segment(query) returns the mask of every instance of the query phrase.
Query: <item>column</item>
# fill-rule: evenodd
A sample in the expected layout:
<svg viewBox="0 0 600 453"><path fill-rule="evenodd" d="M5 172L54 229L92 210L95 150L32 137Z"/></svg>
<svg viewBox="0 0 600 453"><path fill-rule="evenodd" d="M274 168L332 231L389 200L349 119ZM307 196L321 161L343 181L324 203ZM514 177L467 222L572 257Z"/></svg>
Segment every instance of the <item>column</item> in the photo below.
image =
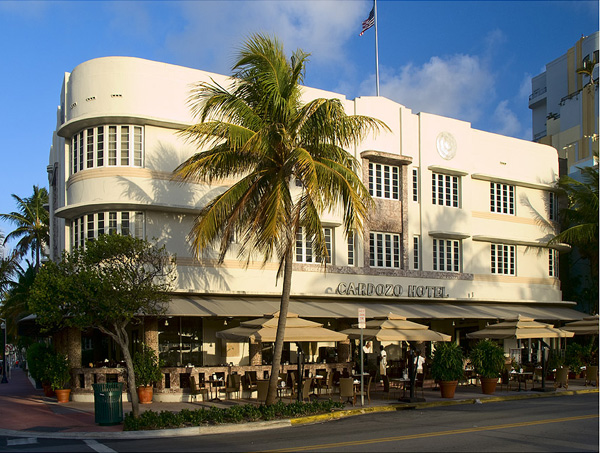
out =
<svg viewBox="0 0 600 453"><path fill-rule="evenodd" d="M250 365L262 365L262 342L255 342L251 340L249 347L249 361Z"/></svg>

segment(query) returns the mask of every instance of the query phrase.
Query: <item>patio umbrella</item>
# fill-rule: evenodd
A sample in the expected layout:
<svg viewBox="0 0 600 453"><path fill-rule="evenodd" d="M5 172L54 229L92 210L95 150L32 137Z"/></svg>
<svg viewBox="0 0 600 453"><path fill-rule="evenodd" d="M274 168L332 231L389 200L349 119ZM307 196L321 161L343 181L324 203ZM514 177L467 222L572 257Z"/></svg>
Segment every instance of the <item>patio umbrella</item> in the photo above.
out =
<svg viewBox="0 0 600 453"><path fill-rule="evenodd" d="M493 339L531 339L572 337L574 333L559 328L555 328L552 324L538 322L531 318L523 317L519 315L518 318L490 325L481 330L469 333L465 336L472 339L482 339L486 338Z"/></svg>
<svg viewBox="0 0 600 453"><path fill-rule="evenodd" d="M284 342L307 342L330 341L343 341L347 339L349 335L324 328L322 324L301 318L297 314L288 312L284 337ZM261 342L275 342L279 315L279 311L272 314L265 314L264 317L242 322L239 327L230 328L216 333L217 337L232 341L236 341L241 342L249 339Z"/></svg>
<svg viewBox="0 0 600 453"><path fill-rule="evenodd" d="M363 339L368 340L389 341L451 341L451 336L449 335L430 330L428 326L409 321L405 317L389 313L387 316L374 318L366 323L366 328L362 329ZM351 329L342 330L342 333L347 334L350 338L357 339L361 337L361 331L356 323Z"/></svg>
<svg viewBox="0 0 600 453"><path fill-rule="evenodd" d="M594 315L596 316L586 317L579 321L576 321L565 324L562 329L572 332L576 335L599 335L599 315Z"/></svg>

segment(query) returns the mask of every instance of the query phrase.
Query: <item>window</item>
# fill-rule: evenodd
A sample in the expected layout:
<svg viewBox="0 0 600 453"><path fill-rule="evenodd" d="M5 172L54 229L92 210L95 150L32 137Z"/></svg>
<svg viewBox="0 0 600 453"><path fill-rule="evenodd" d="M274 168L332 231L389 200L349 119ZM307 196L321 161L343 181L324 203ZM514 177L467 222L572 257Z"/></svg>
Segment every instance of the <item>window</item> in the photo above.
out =
<svg viewBox="0 0 600 453"><path fill-rule="evenodd" d="M92 240L105 233L114 233L126 235L133 235L139 238L144 238L144 212L114 211L83 215L83 216L72 220L72 245L74 249L85 244L85 239ZM105 230L105 219L108 219L108 228Z"/></svg>
<svg viewBox="0 0 600 453"><path fill-rule="evenodd" d="M558 268L558 253L556 250L550 249L548 250L549 262L549 274L547 274L551 277L559 277Z"/></svg>
<svg viewBox="0 0 600 453"><path fill-rule="evenodd" d="M416 270L420 269L420 236L414 236L413 239L413 268Z"/></svg>
<svg viewBox="0 0 600 453"><path fill-rule="evenodd" d="M512 245L495 244L491 244L491 274L510 275L516 275L515 271L516 255L516 246Z"/></svg>
<svg viewBox="0 0 600 453"><path fill-rule="evenodd" d="M399 179L400 171L399 167L381 164L369 163L369 189L370 195L377 198L381 198L399 200Z"/></svg>
<svg viewBox="0 0 600 453"><path fill-rule="evenodd" d="M490 182L490 207L492 212L504 214L515 215L515 208L514 204L515 196L515 186L512 185Z"/></svg>
<svg viewBox="0 0 600 453"><path fill-rule="evenodd" d="M96 167L108 166L130 166L141 167L143 162L143 128L139 126L122 126L110 125L88 128L75 134L72 139L72 152L71 156L72 162L72 173ZM107 157L105 160L105 147L106 146Z"/></svg>
<svg viewBox="0 0 600 453"><path fill-rule="evenodd" d="M317 258L313 252L313 243L312 238L307 238L303 228L300 227L296 235L296 262L312 263L324 261ZM330 264L332 263L332 235L333 233L331 228L324 228L323 231L328 256L324 260L325 263Z"/></svg>
<svg viewBox="0 0 600 453"><path fill-rule="evenodd" d="M460 272L460 240L448 239L437 239L433 238L433 271Z"/></svg>
<svg viewBox="0 0 600 453"><path fill-rule="evenodd" d="M413 200L414 202L418 202L418 168L413 168L412 173L412 192Z"/></svg>
<svg viewBox="0 0 600 453"><path fill-rule="evenodd" d="M550 222L551 221L558 221L558 204L557 197L556 193L552 192L551 192L547 195L549 195L549 203L548 205L549 209L549 213L548 213Z"/></svg>
<svg viewBox="0 0 600 453"><path fill-rule="evenodd" d="M355 235L353 231L350 231L348 234L347 240L348 262L348 266L355 266Z"/></svg>
<svg viewBox="0 0 600 453"><path fill-rule="evenodd" d="M433 173L432 176L432 203L435 205L454 207L459 208L459 177L455 176Z"/></svg>
<svg viewBox="0 0 600 453"><path fill-rule="evenodd" d="M400 235L391 233L371 232L370 235L370 267L391 268L400 268Z"/></svg>

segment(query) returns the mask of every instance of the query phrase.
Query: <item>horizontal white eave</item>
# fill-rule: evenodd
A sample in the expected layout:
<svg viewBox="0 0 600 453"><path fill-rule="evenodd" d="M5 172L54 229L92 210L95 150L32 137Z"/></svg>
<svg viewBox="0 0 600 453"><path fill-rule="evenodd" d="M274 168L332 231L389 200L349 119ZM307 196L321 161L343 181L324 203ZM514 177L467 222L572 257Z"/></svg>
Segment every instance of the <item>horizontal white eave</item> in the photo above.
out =
<svg viewBox="0 0 600 453"><path fill-rule="evenodd" d="M430 231L428 232L429 236L436 238L461 239L465 239L470 237L470 235L466 233L447 231L442 231L436 230L438 231Z"/></svg>
<svg viewBox="0 0 600 453"><path fill-rule="evenodd" d="M437 165L431 165L426 168L432 172L445 174L453 176L465 176L469 174L466 171L448 167Z"/></svg>
<svg viewBox="0 0 600 453"><path fill-rule="evenodd" d="M567 244L549 244L545 241L529 241L521 239L496 237L481 235L474 235L472 238L473 241L495 243L511 245L517 245L530 247L534 247L549 248L557 250L561 252L567 252L571 250L571 247Z"/></svg>
<svg viewBox="0 0 600 453"><path fill-rule="evenodd" d="M551 184L535 183L511 179L507 178L484 174L476 173L470 175L472 179L487 181L518 186L527 188L543 190L550 191L555 191L557 190L555 186Z"/></svg>

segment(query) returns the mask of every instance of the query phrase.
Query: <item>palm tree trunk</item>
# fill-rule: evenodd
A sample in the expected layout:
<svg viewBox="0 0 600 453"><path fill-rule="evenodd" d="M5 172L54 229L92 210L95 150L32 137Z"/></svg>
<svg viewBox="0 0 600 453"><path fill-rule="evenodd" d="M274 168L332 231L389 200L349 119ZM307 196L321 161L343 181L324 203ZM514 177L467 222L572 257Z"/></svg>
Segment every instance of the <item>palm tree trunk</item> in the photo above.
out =
<svg viewBox="0 0 600 453"><path fill-rule="evenodd" d="M293 259L292 248L290 248L286 254L284 267L283 280L283 287L280 305L279 317L275 345L268 392L265 404L269 405L275 402L277 395L277 386L283 348L285 329L290 299Z"/></svg>

